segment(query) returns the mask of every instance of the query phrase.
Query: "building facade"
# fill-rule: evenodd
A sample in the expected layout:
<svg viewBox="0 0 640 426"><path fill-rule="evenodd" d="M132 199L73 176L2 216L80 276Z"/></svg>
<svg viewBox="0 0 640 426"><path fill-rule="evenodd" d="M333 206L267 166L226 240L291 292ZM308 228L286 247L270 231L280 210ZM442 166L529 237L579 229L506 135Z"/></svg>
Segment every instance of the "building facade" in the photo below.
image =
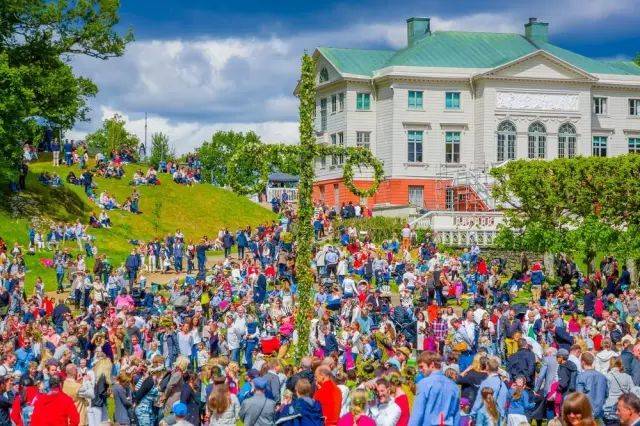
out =
<svg viewBox="0 0 640 426"><path fill-rule="evenodd" d="M319 47L313 54L317 62L317 96L315 122L318 143L364 147L371 150L384 163L385 179L376 195L367 200L358 199L346 189L341 178L343 158L331 157L317 160L314 198L336 206L349 201L365 203L374 208L414 206L435 210L491 210L487 173L490 168L513 159L529 158L533 159L596 155L611 156L640 151L640 67L630 62L595 60L555 46L548 41L548 25L531 17L522 34L431 31L429 18L412 18L407 21L408 47L395 51ZM366 186L372 177L364 169L357 177L356 184Z"/></svg>

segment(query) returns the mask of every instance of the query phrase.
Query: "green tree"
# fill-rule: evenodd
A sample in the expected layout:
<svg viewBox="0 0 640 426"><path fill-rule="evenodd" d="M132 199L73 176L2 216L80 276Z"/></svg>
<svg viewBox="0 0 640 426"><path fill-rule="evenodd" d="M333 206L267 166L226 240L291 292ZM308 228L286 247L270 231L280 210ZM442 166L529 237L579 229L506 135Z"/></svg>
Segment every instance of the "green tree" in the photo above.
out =
<svg viewBox="0 0 640 426"><path fill-rule="evenodd" d="M258 178L255 172L255 165L258 159L247 156L242 157L241 161L230 163L230 159L239 152L242 147L250 145L255 146L262 145L259 136L255 133L251 131L246 133L230 131L218 131L212 135L211 140L203 143L197 150L198 155L202 165L203 178L218 186L230 186L230 176L229 169L232 168L236 169L235 178L241 181L243 185L254 185Z"/></svg>
<svg viewBox="0 0 640 426"><path fill-rule="evenodd" d="M126 149L131 150L133 154L137 154L138 149L140 142L137 136L129 132L125 128L125 121L117 114L111 118L104 120L102 127L93 133L88 135L86 139L89 148L95 152L100 152L108 156L112 151Z"/></svg>
<svg viewBox="0 0 640 426"><path fill-rule="evenodd" d="M21 139L30 136L29 123L24 120L29 115L41 115L67 129L72 127L77 120L85 120L87 116L87 98L95 95L97 91L95 84L84 77L75 75L69 63L72 56L81 55L104 59L123 54L126 44L133 39L130 31L122 35L112 30L118 22L119 0L3 0L0 4L0 132L2 140L0 167L0 179L10 179L15 177L20 159ZM20 106L13 103L20 98Z"/></svg>
<svg viewBox="0 0 640 426"><path fill-rule="evenodd" d="M161 160L165 160L163 161L173 160L175 156L173 149L169 146L169 140L168 136L163 133L159 132L160 133L155 133L151 136L152 142L149 158L149 163L157 168Z"/></svg>
<svg viewBox="0 0 640 426"><path fill-rule="evenodd" d="M640 259L640 240L633 231L640 228L640 195L636 185L640 177L640 155L626 155L612 158L584 157L546 161L514 161L491 171L496 180L493 192L507 219L507 226L501 230L496 242L503 247L553 253L562 252L578 256L591 268L597 253L616 253L623 258Z"/></svg>

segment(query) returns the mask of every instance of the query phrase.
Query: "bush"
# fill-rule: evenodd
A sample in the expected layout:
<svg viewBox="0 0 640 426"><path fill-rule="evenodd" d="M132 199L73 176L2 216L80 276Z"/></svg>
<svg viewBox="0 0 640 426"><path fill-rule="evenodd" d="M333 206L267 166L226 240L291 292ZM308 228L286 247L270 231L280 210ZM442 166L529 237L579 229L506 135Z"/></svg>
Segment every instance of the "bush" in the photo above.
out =
<svg viewBox="0 0 640 426"><path fill-rule="evenodd" d="M361 231L366 231L373 241L378 243L395 237L399 239L401 230L407 223L406 219L386 217L378 216L378 217L355 219L349 219L340 221L335 228L336 230L336 237L339 237L338 229L342 227L346 228L352 226L356 228L360 234Z"/></svg>

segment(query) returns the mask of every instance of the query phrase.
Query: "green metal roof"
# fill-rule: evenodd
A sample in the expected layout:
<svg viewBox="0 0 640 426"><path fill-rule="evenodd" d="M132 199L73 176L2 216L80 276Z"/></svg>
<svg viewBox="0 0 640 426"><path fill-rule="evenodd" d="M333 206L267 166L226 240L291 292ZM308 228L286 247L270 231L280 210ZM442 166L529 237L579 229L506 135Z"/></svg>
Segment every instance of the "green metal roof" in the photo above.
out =
<svg viewBox="0 0 640 426"><path fill-rule="evenodd" d="M371 77L376 70L389 66L449 67L456 68L493 68L510 62L539 50L543 50L589 73L628 75L640 75L640 68L632 62L595 60L548 43L537 43L519 34L510 33L461 32L459 31L437 31L418 41L412 46L396 51L356 49L345 49L322 47L318 49L340 72L367 76Z"/></svg>
<svg viewBox="0 0 640 426"><path fill-rule="evenodd" d="M321 47L317 49L341 72L346 73L367 76L372 76L374 71L385 66L385 63L394 55L395 51L387 50L346 49L340 48Z"/></svg>
<svg viewBox="0 0 640 426"><path fill-rule="evenodd" d="M516 34L500 33L490 33L446 31L442 32L435 32L418 41L412 46L398 51L386 65L392 66L396 65L434 67L480 68L492 68L506 63L533 52L537 49L524 37Z"/></svg>

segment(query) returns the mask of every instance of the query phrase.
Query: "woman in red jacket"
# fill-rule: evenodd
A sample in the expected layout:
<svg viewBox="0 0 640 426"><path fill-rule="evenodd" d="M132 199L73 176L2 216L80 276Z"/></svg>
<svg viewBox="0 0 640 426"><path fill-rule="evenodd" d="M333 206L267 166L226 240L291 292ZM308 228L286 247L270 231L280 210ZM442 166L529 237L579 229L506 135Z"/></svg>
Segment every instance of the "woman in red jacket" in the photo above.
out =
<svg viewBox="0 0 640 426"><path fill-rule="evenodd" d="M33 412L30 424L32 426L48 426L52 425L69 426L79 426L79 414L71 397L62 392L60 377L54 376L50 378L50 392L46 394L38 394L35 398L33 404Z"/></svg>

